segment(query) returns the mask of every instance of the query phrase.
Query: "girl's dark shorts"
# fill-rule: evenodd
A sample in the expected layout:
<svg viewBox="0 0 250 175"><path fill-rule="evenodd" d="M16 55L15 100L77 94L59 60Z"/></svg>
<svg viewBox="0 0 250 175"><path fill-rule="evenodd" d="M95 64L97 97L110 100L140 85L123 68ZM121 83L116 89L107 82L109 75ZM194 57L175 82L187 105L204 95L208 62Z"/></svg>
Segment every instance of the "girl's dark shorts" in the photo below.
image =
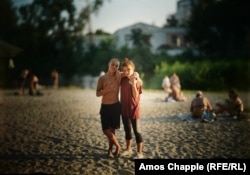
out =
<svg viewBox="0 0 250 175"><path fill-rule="evenodd" d="M102 130L113 129L119 129L120 127L120 121L121 107L120 102L118 102L114 104L103 104L101 105L100 114L101 118Z"/></svg>

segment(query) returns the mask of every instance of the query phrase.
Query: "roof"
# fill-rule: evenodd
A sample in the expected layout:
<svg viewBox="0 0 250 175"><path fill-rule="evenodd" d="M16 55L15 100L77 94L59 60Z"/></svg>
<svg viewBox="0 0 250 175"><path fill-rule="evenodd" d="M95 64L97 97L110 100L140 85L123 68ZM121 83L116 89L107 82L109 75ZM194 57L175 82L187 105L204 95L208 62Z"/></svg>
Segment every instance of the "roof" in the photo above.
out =
<svg viewBox="0 0 250 175"><path fill-rule="evenodd" d="M0 40L0 57L13 57L20 52L23 51L22 49L18 47L8 43Z"/></svg>
<svg viewBox="0 0 250 175"><path fill-rule="evenodd" d="M121 31L122 30L133 29L138 28L142 28L144 31L145 32L151 33L152 30L159 30L163 29L161 27L157 27L157 26L144 23L140 22L138 23L136 23L123 28L119 29L115 31L114 35Z"/></svg>

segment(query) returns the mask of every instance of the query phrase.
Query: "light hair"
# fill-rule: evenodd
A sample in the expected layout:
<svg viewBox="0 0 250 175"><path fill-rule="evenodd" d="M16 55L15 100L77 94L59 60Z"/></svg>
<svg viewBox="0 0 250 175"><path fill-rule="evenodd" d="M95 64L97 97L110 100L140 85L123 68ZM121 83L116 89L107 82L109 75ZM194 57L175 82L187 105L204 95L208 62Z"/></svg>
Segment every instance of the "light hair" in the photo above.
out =
<svg viewBox="0 0 250 175"><path fill-rule="evenodd" d="M129 58L124 58L122 65L122 67L126 67L131 66L135 71L135 66L133 62L134 61L129 60Z"/></svg>
<svg viewBox="0 0 250 175"><path fill-rule="evenodd" d="M109 61L109 65L111 62L118 62L120 65L120 62L118 58L113 58Z"/></svg>

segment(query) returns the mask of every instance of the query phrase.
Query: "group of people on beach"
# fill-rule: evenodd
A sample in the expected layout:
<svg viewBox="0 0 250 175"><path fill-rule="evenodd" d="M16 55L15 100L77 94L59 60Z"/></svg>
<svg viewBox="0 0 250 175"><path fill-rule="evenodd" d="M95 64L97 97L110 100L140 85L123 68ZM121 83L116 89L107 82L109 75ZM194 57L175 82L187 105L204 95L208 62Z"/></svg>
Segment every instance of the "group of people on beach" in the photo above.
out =
<svg viewBox="0 0 250 175"><path fill-rule="evenodd" d="M228 92L228 96L229 98L225 100L225 102L216 103L216 109L213 109L213 108L208 98L203 95L202 91L197 91L195 97L191 102L190 109L190 111L193 117L203 119L201 120L206 122L210 121L215 120L217 116L226 113L235 118L239 117L242 113L244 109L244 106L242 101L234 89L230 89Z"/></svg>
<svg viewBox="0 0 250 175"><path fill-rule="evenodd" d="M204 122L212 121L216 120L216 116L221 115L219 114L227 113L235 118L240 115L243 111L243 103L241 99L239 97L235 90L231 89L230 89L228 93L228 95L229 99L222 103L216 103L216 109L213 108L209 100L204 95L201 91L197 91L195 95L195 97L191 102L190 107L190 111L192 115L192 117L197 118L201 118ZM174 72L171 76L170 78L166 75L163 79L162 83L162 87L164 90L168 95L165 101L169 102L172 101L184 101L188 100L186 98L181 91L181 87L180 80L179 76Z"/></svg>
<svg viewBox="0 0 250 175"><path fill-rule="evenodd" d="M107 137L109 142L108 155L109 158L120 156L132 156L132 127L133 129L137 145L137 154L135 158L143 158L143 141L142 136L139 130L140 106L140 97L142 93L142 81L139 76L139 74L135 71L135 67L134 62L127 58L126 57L121 65L121 71L119 71L120 62L118 58L114 58L109 61L108 66L108 71L103 75L99 77L96 89L96 97L102 97L100 112L101 123L103 132ZM115 130L120 128L120 116L121 116L123 125L124 127L126 144L126 148L123 152L120 144L117 139L115 134ZM113 146L117 147L116 148L113 154ZM120 101L119 98L119 91L120 93Z"/></svg>
<svg viewBox="0 0 250 175"><path fill-rule="evenodd" d="M29 93L28 91L29 95L38 95L39 93L38 88L37 88L39 80L36 74L35 74L29 70L27 69L23 69L21 73L18 80L19 88L18 96L19 95L24 95L25 87L28 80Z"/></svg>
<svg viewBox="0 0 250 175"><path fill-rule="evenodd" d="M169 102L174 101L185 101L187 100L182 91L181 90L181 85L180 80L178 75L174 72L171 76L170 78L166 75L163 80L162 83L162 88L166 91L168 95L165 100L165 101Z"/></svg>
<svg viewBox="0 0 250 175"><path fill-rule="evenodd" d="M134 158L144 158L143 151L143 142L142 135L139 130L140 108L140 97L142 93L142 85L143 83L139 75L135 70L135 66L133 62L127 58L124 59L121 65L121 70L119 72L120 62L117 58L112 58L108 64L108 71L100 75L96 89L96 97L102 97L100 112L100 116L103 133L108 139L109 144L108 151L108 157L112 158L118 156L128 156L132 155L132 128L134 133L137 146L137 156ZM231 116L239 116L243 111L243 105L242 101L234 90L230 90L228 94L229 98L225 103L216 103L217 109L214 110L210 102L201 91L197 91L193 100L191 101L190 110L192 117L198 117L205 121L210 121L216 119L216 116L224 112L228 112ZM186 101L186 98L181 91L181 87L179 78L177 74L173 73L171 77L166 76L163 81L162 86L167 93L168 91L168 96L166 100ZM120 144L117 140L115 130L120 128L120 115L124 127L126 144L126 148L123 152ZM116 148L113 154L113 146L117 147ZM118 98L120 93L120 99Z"/></svg>
<svg viewBox="0 0 250 175"><path fill-rule="evenodd" d="M39 79L37 75L31 71L27 69L23 69L25 70L22 70L20 76L19 74L18 81L19 89L18 93L15 94L18 95L24 95L25 87L27 83L28 85L28 91L29 95L42 95L42 93L39 89L38 87L39 85ZM53 88L56 89L58 88L58 80L59 76L57 70L55 69L51 72L52 84Z"/></svg>

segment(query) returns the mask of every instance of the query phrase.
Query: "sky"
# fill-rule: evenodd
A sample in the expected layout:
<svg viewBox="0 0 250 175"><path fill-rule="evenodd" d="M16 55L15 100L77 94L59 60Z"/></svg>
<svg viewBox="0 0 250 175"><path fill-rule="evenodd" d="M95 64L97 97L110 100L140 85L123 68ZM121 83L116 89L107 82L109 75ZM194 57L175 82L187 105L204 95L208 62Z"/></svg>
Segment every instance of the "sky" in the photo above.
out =
<svg viewBox="0 0 250 175"><path fill-rule="evenodd" d="M161 28L166 22L167 17L175 13L177 9L177 0L104 0L104 5L102 6L97 14L91 14L91 28L94 33L97 29L101 29L107 32L112 34L117 30L139 22L141 22L149 24L153 24ZM86 4L86 0L75 0L77 8ZM16 4L20 4L32 2L32 0L13 0ZM91 2L91 0L88 1Z"/></svg>
<svg viewBox="0 0 250 175"><path fill-rule="evenodd" d="M100 9L98 14L94 14L91 16L92 26L92 31L95 31L97 29L101 29L109 33L113 33L117 30L139 22L141 22L149 24L153 24L161 28L166 22L167 17L172 14L176 13L177 4L177 0L106 0L104 4Z"/></svg>

